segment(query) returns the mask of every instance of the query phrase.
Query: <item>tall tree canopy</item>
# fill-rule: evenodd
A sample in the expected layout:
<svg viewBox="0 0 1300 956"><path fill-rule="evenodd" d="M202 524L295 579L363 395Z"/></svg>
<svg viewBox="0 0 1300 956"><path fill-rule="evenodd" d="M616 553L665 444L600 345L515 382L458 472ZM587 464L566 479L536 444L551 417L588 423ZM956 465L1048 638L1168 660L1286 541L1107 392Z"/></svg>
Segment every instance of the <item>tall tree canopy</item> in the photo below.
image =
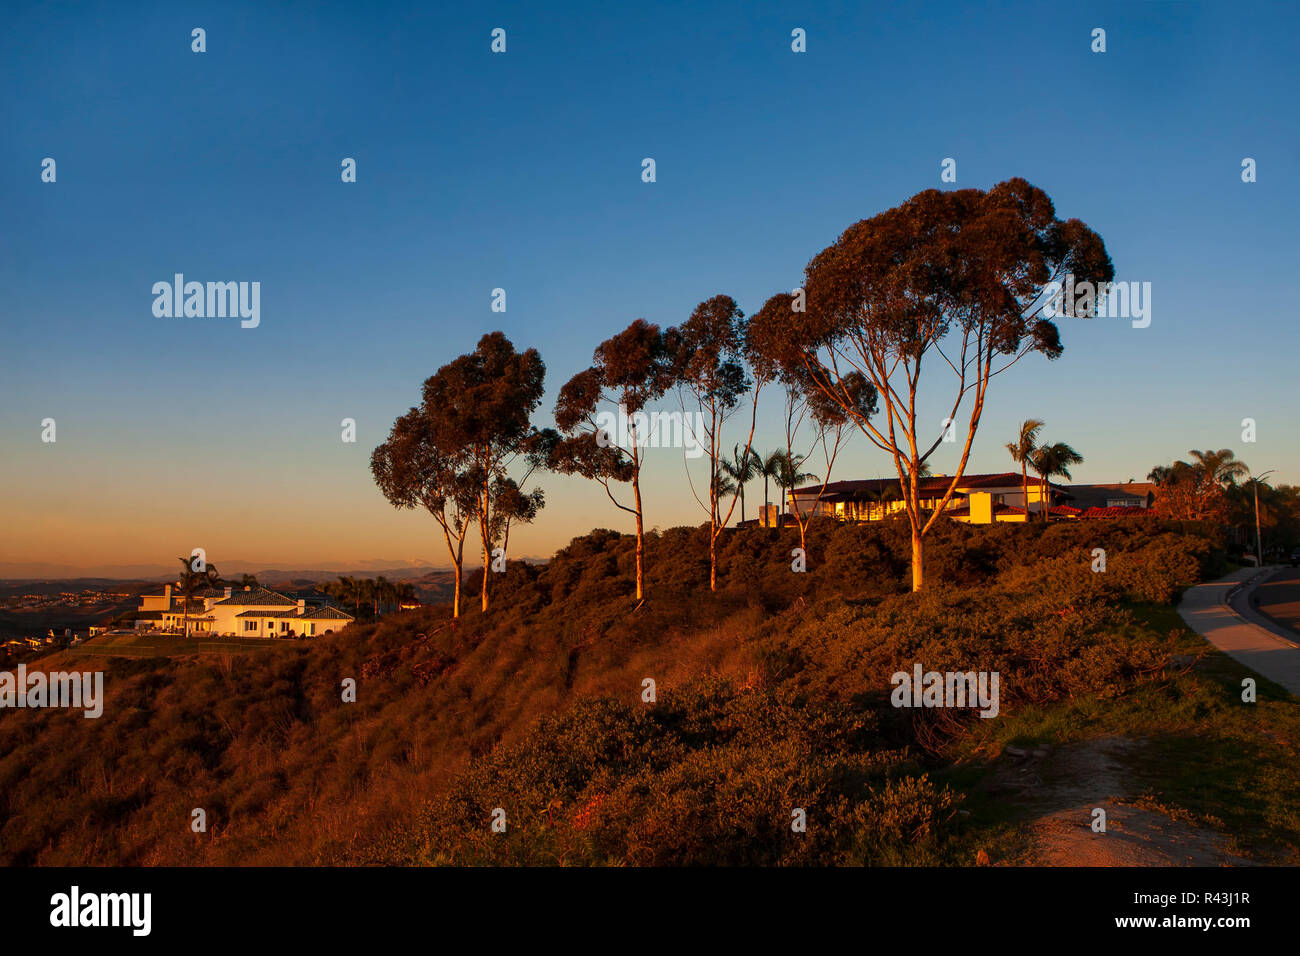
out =
<svg viewBox="0 0 1300 956"><path fill-rule="evenodd" d="M638 318L621 332L596 346L591 367L574 375L561 389L554 416L562 437L552 446L551 467L558 472L580 474L601 483L613 505L633 515L635 523L636 600L644 599L644 531L640 476L649 444L658 444L644 413L648 404L662 397L674 382L672 339L653 324ZM619 408L630 424L628 435L610 434L597 423L601 406ZM611 491L610 482L631 483L632 505L619 501Z"/></svg>
<svg viewBox="0 0 1300 956"><path fill-rule="evenodd" d="M441 529L455 572L455 588L453 598L453 617L459 617L463 572L463 552L466 533L477 513L479 483L469 464L469 456L464 449L441 450L435 443L431 415L422 408L411 408L408 413L397 419L387 440L373 451L370 467L376 483L389 502L399 509L422 507L434 517Z"/></svg>
<svg viewBox="0 0 1300 956"><path fill-rule="evenodd" d="M743 454L746 458L751 453L759 392L764 379L761 369L755 369L759 382L750 378L745 365L746 322L742 311L730 296L718 295L699 304L685 324L670 332L673 338L675 376L680 394L690 394L698 411L695 440L702 444L708 463L707 504L693 491L697 500L709 513L710 587L717 590L717 541L736 506L735 496L725 515L721 514L720 501L726 495L721 465L724 454L723 427L738 408L744 395L753 390L752 412Z"/></svg>
<svg viewBox="0 0 1300 956"><path fill-rule="evenodd" d="M1058 329L1045 315L1049 304L1060 314L1082 314L1083 302L1053 299L1052 282L1111 282L1115 271L1100 237L1077 219L1059 220L1047 194L1022 179L1011 179L988 190L924 191L897 207L855 224L812 260L805 273L806 312L774 310L763 319L776 325L762 334L770 359L787 368L802 368L811 387L841 406L872 443L893 457L912 534L913 590L924 587L924 536L947 506L964 472L992 378L1032 351L1054 360L1063 352ZM918 488L922 466L943 440L945 429L942 423L917 420L923 370L936 364L952 375L948 421L953 422L970 399L959 463L935 511L923 512ZM884 404L884 421L878 425L859 412L845 385L854 371L866 376Z"/></svg>
<svg viewBox="0 0 1300 956"><path fill-rule="evenodd" d="M535 467L550 436L532 427L531 416L540 403L544 387L545 365L536 349L519 352L501 331L484 334L475 350L443 366L424 383L422 405L397 421L389 440L372 455L372 472L384 493L399 508L421 503L436 516L448 515L443 529L451 549L451 530L457 528L463 545L463 522L478 522L483 552L482 610L488 610L490 570L494 542L508 530L510 520L531 520L543 503L540 493L524 494L506 471L522 455Z"/></svg>

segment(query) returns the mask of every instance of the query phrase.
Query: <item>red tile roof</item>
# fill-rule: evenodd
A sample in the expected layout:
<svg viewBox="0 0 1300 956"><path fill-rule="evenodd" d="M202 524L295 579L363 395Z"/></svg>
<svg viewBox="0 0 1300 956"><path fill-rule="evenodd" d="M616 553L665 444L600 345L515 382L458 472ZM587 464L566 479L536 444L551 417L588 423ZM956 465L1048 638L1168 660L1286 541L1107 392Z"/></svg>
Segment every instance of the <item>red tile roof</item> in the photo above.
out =
<svg viewBox="0 0 1300 956"><path fill-rule="evenodd" d="M1127 506L1118 506L1114 507L1090 507L1079 514L1080 518L1088 519L1097 518L1110 518L1119 517L1123 518L1136 517L1152 517L1155 512L1151 509Z"/></svg>

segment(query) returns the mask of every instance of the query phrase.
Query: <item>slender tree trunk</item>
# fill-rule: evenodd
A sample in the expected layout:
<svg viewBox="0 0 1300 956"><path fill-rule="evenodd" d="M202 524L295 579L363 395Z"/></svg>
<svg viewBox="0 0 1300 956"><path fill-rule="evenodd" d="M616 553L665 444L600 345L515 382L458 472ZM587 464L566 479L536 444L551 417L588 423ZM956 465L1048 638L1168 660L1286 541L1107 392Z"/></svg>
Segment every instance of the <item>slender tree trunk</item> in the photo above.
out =
<svg viewBox="0 0 1300 956"><path fill-rule="evenodd" d="M484 529L483 560L483 579L481 589L481 610L485 613L488 609L489 604L488 589L488 576L490 572L490 566L491 556L485 530Z"/></svg>
<svg viewBox="0 0 1300 956"><path fill-rule="evenodd" d="M924 584L924 563L923 541L919 526L914 522L911 529L912 545L912 592L922 591Z"/></svg>
<svg viewBox="0 0 1300 956"><path fill-rule="evenodd" d="M924 550L919 497L919 462L916 458L916 454L914 450L910 469L908 493L911 505L912 564L912 589L914 593L922 590L924 585Z"/></svg>
<svg viewBox="0 0 1300 956"><path fill-rule="evenodd" d="M715 403L711 414L712 429L710 435L710 512L711 516L709 548L710 558L710 590L716 592L716 543L718 532L719 499L718 494L718 461L721 450L717 448L718 440L718 416Z"/></svg>
<svg viewBox="0 0 1300 956"><path fill-rule="evenodd" d="M1049 515L1050 507L1047 500L1047 482L1046 475L1040 475L1040 489L1041 507L1043 515L1043 522L1047 523L1049 519Z"/></svg>
<svg viewBox="0 0 1300 956"><path fill-rule="evenodd" d="M469 524L468 520L463 518L458 515L458 535L455 548L453 546L449 526L444 517L438 518L439 524L444 534L444 540L453 563L454 569L453 620L460 616L460 601L463 570L463 552L465 539Z"/></svg>
<svg viewBox="0 0 1300 956"><path fill-rule="evenodd" d="M716 544L717 537L711 528L710 547L710 590L716 592L717 588L717 567Z"/></svg>
<svg viewBox="0 0 1300 956"><path fill-rule="evenodd" d="M1026 519L1029 520L1027 481L1027 464L1022 460L1022 502L1026 512Z"/></svg>
<svg viewBox="0 0 1300 956"><path fill-rule="evenodd" d="M488 586L491 556L490 515L490 469L485 470L486 475L483 490L483 505L480 511L480 529L483 548L483 577L481 591L481 611L487 612L489 604L489 591Z"/></svg>
<svg viewBox="0 0 1300 956"><path fill-rule="evenodd" d="M632 483L634 495L635 511L636 542L635 547L636 571L636 597L639 603L644 598L644 572L643 568L644 552L644 540L642 502L639 486L639 469L633 473Z"/></svg>
<svg viewBox="0 0 1300 956"><path fill-rule="evenodd" d="M458 618L460 614L460 605L463 571L463 555L465 539L468 531L469 523L465 518L461 523L455 558L455 575L454 618Z"/></svg>
<svg viewBox="0 0 1300 956"><path fill-rule="evenodd" d="M717 529L717 515L716 492L711 492L711 508L712 512L710 526L709 552L710 562L710 591L716 591L716 551ZM716 488L716 484L712 487Z"/></svg>

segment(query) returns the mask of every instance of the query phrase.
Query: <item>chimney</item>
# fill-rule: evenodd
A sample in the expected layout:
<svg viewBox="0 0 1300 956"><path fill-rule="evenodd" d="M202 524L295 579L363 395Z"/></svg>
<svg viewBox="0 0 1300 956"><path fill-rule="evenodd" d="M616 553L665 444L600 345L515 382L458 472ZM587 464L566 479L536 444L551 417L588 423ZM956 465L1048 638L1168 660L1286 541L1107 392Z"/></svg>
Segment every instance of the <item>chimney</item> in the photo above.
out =
<svg viewBox="0 0 1300 956"><path fill-rule="evenodd" d="M225 587L224 592L224 599L228 600L232 597L233 589L232 587Z"/></svg>
<svg viewBox="0 0 1300 956"><path fill-rule="evenodd" d="M305 610L305 599L301 598L297 600L297 611L300 616L304 614Z"/></svg>
<svg viewBox="0 0 1300 956"><path fill-rule="evenodd" d="M169 609L172 593L172 584L165 585L165 592L164 596L166 600L166 604Z"/></svg>

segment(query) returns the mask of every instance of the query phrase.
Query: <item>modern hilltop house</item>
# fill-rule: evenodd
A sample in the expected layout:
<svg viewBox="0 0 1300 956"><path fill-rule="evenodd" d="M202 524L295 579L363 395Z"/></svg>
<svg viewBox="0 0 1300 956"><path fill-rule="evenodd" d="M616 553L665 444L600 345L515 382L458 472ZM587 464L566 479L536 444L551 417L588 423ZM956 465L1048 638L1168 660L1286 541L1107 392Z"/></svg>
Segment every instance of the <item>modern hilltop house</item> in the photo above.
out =
<svg viewBox="0 0 1300 956"><path fill-rule="evenodd" d="M186 609L184 596L173 592L173 586L168 584L162 595L143 595L136 622L136 630L158 630L189 635L251 637L312 637L340 629L354 619L352 615L328 605L309 605L304 598L296 600L262 587L207 589L195 592Z"/></svg>
<svg viewBox="0 0 1300 956"><path fill-rule="evenodd" d="M985 524L996 521L1025 522L1032 515L1041 515L1046 502L1051 518L1076 519L1138 516L1154 505L1154 484L1140 483L1060 486L1049 482L1045 490L1039 479L1030 475L1026 494L1020 472L1007 473L963 475L945 509L945 515L964 523ZM816 512L846 521L876 521L903 511L897 478L840 481L803 486L790 492L790 507L805 516L816 506ZM952 480L950 476L941 475L919 479L921 506L932 509L937 507ZM769 507L765 520L774 522L774 507Z"/></svg>

